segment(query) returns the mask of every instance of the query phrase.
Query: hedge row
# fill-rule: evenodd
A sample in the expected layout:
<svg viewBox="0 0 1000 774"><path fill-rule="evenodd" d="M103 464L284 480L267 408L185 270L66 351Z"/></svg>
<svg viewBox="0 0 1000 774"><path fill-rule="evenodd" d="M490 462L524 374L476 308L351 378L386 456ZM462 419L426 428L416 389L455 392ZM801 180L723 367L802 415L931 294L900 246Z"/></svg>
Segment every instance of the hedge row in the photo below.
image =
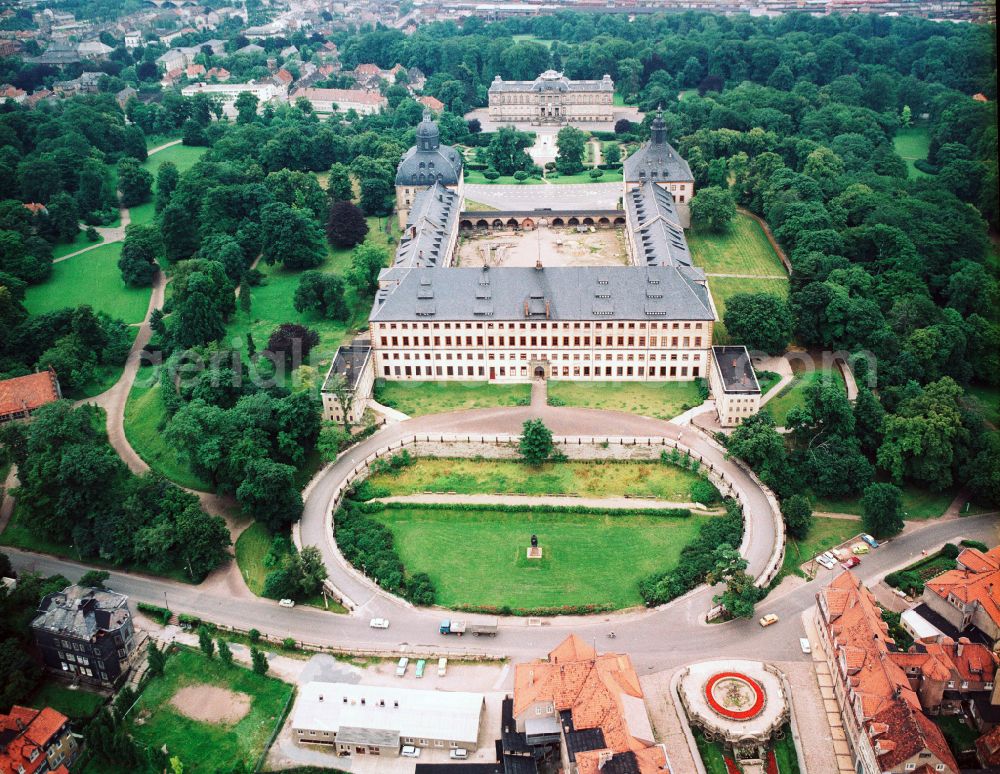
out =
<svg viewBox="0 0 1000 774"><path fill-rule="evenodd" d="M596 604L570 605L529 608L512 607L505 605L500 606L462 605L452 606L456 611L501 616L534 617L545 617L563 615L589 615L616 610L615 606L609 603L594 603Z"/></svg>
<svg viewBox="0 0 1000 774"><path fill-rule="evenodd" d="M714 550L723 543L736 548L741 543L743 529L743 521L740 507L735 501L727 500L727 515L702 523L697 538L682 549L678 565L674 570L650 575L640 580L639 591L646 605L651 607L665 603L682 595L699 585L714 567Z"/></svg>
<svg viewBox="0 0 1000 774"><path fill-rule="evenodd" d="M166 608L142 602L137 602L137 609L155 619L158 619L162 625L166 625L172 616L172 611Z"/></svg>
<svg viewBox="0 0 1000 774"><path fill-rule="evenodd" d="M977 549L982 552L986 552L990 549L985 543L975 540L966 539L959 542L962 547Z"/></svg>
<svg viewBox="0 0 1000 774"><path fill-rule="evenodd" d="M356 567L363 570L367 576L377 579L380 586L389 592L397 594L417 605L433 605L436 599L436 590L430 577L424 572L408 576L394 545L393 535L386 526L369 517L365 509L370 503L362 504L346 499L334 519L334 533L338 546L347 560Z"/></svg>
<svg viewBox="0 0 1000 774"><path fill-rule="evenodd" d="M397 510L417 508L424 510L450 510L466 512L477 512L481 511L511 513L541 513L574 514L608 516L650 516L668 518L689 518L692 512L688 509L630 508L602 508L582 506L536 505L529 506L497 503L493 504L457 503L374 502L365 502L357 504L361 511L367 514L379 513L388 510Z"/></svg>

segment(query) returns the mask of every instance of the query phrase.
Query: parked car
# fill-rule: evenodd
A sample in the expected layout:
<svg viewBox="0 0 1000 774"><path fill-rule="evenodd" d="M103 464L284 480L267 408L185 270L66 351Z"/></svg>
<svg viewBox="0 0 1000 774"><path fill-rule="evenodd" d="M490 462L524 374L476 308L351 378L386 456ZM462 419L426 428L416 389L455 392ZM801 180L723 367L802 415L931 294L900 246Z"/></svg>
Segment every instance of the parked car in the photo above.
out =
<svg viewBox="0 0 1000 774"><path fill-rule="evenodd" d="M464 749L460 748L455 748L450 751L450 759L455 760L466 760L468 757L468 751Z"/></svg>
<svg viewBox="0 0 1000 774"><path fill-rule="evenodd" d="M416 666L416 677L421 679L424 675L424 672L426 664L426 660L422 659L418 659Z"/></svg>
<svg viewBox="0 0 1000 774"><path fill-rule="evenodd" d="M370 628L377 629L389 629L389 623L388 619L382 618L372 618L370 621Z"/></svg>
<svg viewBox="0 0 1000 774"><path fill-rule="evenodd" d="M827 560L835 564L837 560L833 553L829 551L825 551L821 556Z"/></svg>
<svg viewBox="0 0 1000 774"><path fill-rule="evenodd" d="M443 678L446 674L447 668L447 658L441 657L438 661L438 676Z"/></svg>
<svg viewBox="0 0 1000 774"><path fill-rule="evenodd" d="M771 626L779 621L779 617L775 614L768 614L759 619L760 626L765 627Z"/></svg>
<svg viewBox="0 0 1000 774"><path fill-rule="evenodd" d="M853 554L858 555L864 555L869 553L871 549L870 545L863 541L860 541L852 545L851 549Z"/></svg>
<svg viewBox="0 0 1000 774"><path fill-rule="evenodd" d="M861 562L860 558L856 556L852 556L840 563L843 568L848 570L860 564Z"/></svg>
<svg viewBox="0 0 1000 774"><path fill-rule="evenodd" d="M878 548L880 544L878 542L875 538L868 534L862 534L861 539L873 548Z"/></svg>
<svg viewBox="0 0 1000 774"><path fill-rule="evenodd" d="M823 555L821 555L816 557L817 563L829 570L835 568L835 562Z"/></svg>
<svg viewBox="0 0 1000 774"><path fill-rule="evenodd" d="M294 608L295 604L294 600L285 598L278 601L279 606L289 608Z"/></svg>
<svg viewBox="0 0 1000 774"><path fill-rule="evenodd" d="M401 657L397 663L396 672L396 677L403 677L406 673L408 667L409 661L409 657Z"/></svg>
<svg viewBox="0 0 1000 774"><path fill-rule="evenodd" d="M401 757L414 758L420 758L420 749L414 746L408 745L401 748Z"/></svg>
<svg viewBox="0 0 1000 774"><path fill-rule="evenodd" d="M801 649L804 654L811 654L811 646L808 638L803 637L799 639Z"/></svg>

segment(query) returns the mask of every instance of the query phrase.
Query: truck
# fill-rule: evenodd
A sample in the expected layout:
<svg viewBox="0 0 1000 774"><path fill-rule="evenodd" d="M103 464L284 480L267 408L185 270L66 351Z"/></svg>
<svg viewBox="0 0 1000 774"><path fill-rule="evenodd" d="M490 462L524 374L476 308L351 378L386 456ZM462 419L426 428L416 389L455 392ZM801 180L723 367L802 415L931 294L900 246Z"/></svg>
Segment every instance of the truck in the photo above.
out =
<svg viewBox="0 0 1000 774"><path fill-rule="evenodd" d="M477 636L496 636L498 629L499 622L497 618L493 618L488 621L482 622L470 622L446 619L440 623L439 630L440 634L448 635L452 634L460 636L467 632Z"/></svg>

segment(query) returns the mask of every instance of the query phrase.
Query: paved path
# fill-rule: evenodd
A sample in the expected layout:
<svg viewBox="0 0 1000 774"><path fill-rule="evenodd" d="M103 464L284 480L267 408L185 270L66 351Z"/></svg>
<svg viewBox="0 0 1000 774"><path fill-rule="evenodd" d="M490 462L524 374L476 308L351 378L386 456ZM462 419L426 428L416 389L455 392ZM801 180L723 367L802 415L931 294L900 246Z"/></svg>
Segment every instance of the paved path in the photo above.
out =
<svg viewBox="0 0 1000 774"><path fill-rule="evenodd" d="M546 506L621 509L646 509L650 510L687 509L701 513L722 513L722 509L707 509L701 504L690 502L680 502L652 499L619 496L607 497L582 497L562 495L472 494L455 494L421 493L415 494L376 498L378 502L421 504L451 504L504 505L528 507L537 506Z"/></svg>
<svg viewBox="0 0 1000 774"><path fill-rule="evenodd" d="M704 587L655 611L546 619L542 627L528 626L526 619L503 619L498 637L455 641L437 634L439 610L408 610L373 599L360 615L340 616L305 607L286 609L269 600L250 598L233 605L233 596L224 591L114 570L107 585L130 596L132 602L163 603L166 592L171 610L196 615L210 621L245 629L255 628L270 635L353 648L426 649L456 648L522 660L543 656L572 631L600 648L630 653L640 675L702 659L708 654L718 658L752 655L765 660L809 661L799 650L798 637L803 636L800 613L815 604L815 594L835 576L832 571L821 571L816 580L778 589L759 605L760 614L773 612L780 616L780 623L763 630L754 619L709 625L702 622L710 590ZM979 516L924 523L924 527L895 539L866 556L854 574L872 586L888 573L919 558L923 550L936 550L943 542L969 538L995 544L1000 536L996 517ZM5 548L16 569L62 574L74 581L90 568L81 563ZM393 617L390 630L371 630L367 618L383 613ZM610 629L618 634L613 644L606 636Z"/></svg>
<svg viewBox="0 0 1000 774"><path fill-rule="evenodd" d="M599 183L556 185L524 185L466 184L465 189L465 196L472 200L504 210L533 210L543 208L570 210L580 208L601 209L615 209L622 194L622 183Z"/></svg>
<svg viewBox="0 0 1000 774"><path fill-rule="evenodd" d="M760 371L770 371L779 374L780 379L761 399L762 406L775 397L793 380L794 374L788 360L783 356L774 356L776 357L760 358L754 363L754 367Z"/></svg>
<svg viewBox="0 0 1000 774"><path fill-rule="evenodd" d="M729 273L706 273L706 277L727 278L756 279L787 280L788 279L788 275L769 275L751 274Z"/></svg>

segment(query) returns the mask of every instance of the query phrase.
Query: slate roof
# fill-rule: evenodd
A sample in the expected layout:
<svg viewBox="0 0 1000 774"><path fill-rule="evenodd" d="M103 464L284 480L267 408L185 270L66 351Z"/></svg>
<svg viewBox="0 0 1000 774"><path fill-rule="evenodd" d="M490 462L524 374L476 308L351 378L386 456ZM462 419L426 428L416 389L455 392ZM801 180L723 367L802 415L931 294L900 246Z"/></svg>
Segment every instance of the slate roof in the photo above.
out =
<svg viewBox="0 0 1000 774"><path fill-rule="evenodd" d="M628 226L632 232L633 240L647 266L692 265L692 259L678 215L672 193L651 181L646 181L641 185L630 189L624 198Z"/></svg>
<svg viewBox="0 0 1000 774"><path fill-rule="evenodd" d="M613 82L609 75L604 75L601 80L570 80L560 72L553 70L547 70L531 81L525 81L503 80L499 75L495 77L489 88L489 92L497 93L504 92L516 93L529 91L534 92L568 92L575 91L579 92L598 91L613 92L614 88Z"/></svg>
<svg viewBox="0 0 1000 774"><path fill-rule="evenodd" d="M693 182L693 175L688 164L666 139L666 127L660 115L651 124L651 140L625 159L623 167L625 181L652 180L658 182Z"/></svg>
<svg viewBox="0 0 1000 774"><path fill-rule="evenodd" d="M439 130L429 111L425 111L423 119L417 129L415 145L408 150L398 165L395 185L429 185L435 182L439 182L444 185L457 185L461 178L463 162L460 154L450 146L440 144Z"/></svg>
<svg viewBox="0 0 1000 774"><path fill-rule="evenodd" d="M725 392L730 393L760 394L760 389L752 365L749 354L745 346L713 346L713 361L723 383Z"/></svg>
<svg viewBox="0 0 1000 774"><path fill-rule="evenodd" d="M129 619L126 595L104 590L72 585L60 592L49 594L39 603L38 614L31 624L33 629L40 629L56 634L67 634L81 639L92 640L100 634L117 630Z"/></svg>
<svg viewBox="0 0 1000 774"><path fill-rule="evenodd" d="M439 267L447 264L449 257L446 253L449 243L449 236L453 231L460 212L461 197L438 182L417 194L409 211L407 223L401 235L393 265L397 267Z"/></svg>
<svg viewBox="0 0 1000 774"><path fill-rule="evenodd" d="M389 269L399 281L398 285L382 289L377 293L370 319L378 322L428 319L469 321L474 320L714 320L707 288L698 281L699 271L684 266L654 267L609 266L540 268L501 267L490 269L468 268L413 268L404 273Z"/></svg>

